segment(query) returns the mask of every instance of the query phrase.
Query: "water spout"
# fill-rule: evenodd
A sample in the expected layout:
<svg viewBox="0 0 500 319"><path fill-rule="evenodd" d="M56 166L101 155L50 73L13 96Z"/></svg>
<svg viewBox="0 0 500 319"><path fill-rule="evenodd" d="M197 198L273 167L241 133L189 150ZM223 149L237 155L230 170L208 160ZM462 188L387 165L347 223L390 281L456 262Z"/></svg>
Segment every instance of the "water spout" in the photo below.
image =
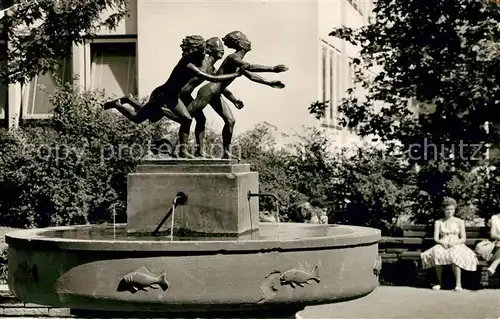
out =
<svg viewBox="0 0 500 319"><path fill-rule="evenodd" d="M187 201L187 195L183 192L179 192L176 196L173 201L172 212L171 227L171 229L170 238L172 242L173 240L174 220L175 216L175 207L178 205L184 205Z"/></svg>
<svg viewBox="0 0 500 319"><path fill-rule="evenodd" d="M253 193L250 191L248 191L248 195L247 196L249 201L252 197L270 197L274 199L276 209L274 218L275 217L277 224L277 232L278 240L280 240L280 221L279 214L278 199L276 195L271 193Z"/></svg>
<svg viewBox="0 0 500 319"><path fill-rule="evenodd" d="M175 208L180 205L185 205L188 199L187 194L183 192L178 192L176 196L174 198L172 207L167 213L152 233L152 235L156 235L163 225L172 214L171 227L171 232L170 237L172 241L173 239L173 231L175 212Z"/></svg>

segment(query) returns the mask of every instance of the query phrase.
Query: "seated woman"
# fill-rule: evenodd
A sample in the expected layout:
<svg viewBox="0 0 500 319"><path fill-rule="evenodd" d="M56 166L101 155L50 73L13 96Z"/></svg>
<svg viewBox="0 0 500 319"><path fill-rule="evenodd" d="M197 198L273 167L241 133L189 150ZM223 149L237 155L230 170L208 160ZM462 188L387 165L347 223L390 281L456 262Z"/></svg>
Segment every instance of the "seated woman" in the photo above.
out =
<svg viewBox="0 0 500 319"><path fill-rule="evenodd" d="M492 256L490 260L491 263L487 270L492 275L495 273L497 268L500 263L500 213L491 217L490 224L490 235L491 239L495 241L495 247L492 252Z"/></svg>
<svg viewBox="0 0 500 319"><path fill-rule="evenodd" d="M435 267L438 280L438 285L433 286L432 289L437 290L441 289L442 283L442 265L451 265L454 273L456 282L455 291L462 291L461 278L461 269L469 271L476 271L478 260L475 253L465 245L466 239L465 224L463 220L454 216L457 205L456 201L452 198L445 198L442 204L442 208L444 213L444 217L436 221L434 227L434 240L437 244L421 254L422 263L424 269Z"/></svg>

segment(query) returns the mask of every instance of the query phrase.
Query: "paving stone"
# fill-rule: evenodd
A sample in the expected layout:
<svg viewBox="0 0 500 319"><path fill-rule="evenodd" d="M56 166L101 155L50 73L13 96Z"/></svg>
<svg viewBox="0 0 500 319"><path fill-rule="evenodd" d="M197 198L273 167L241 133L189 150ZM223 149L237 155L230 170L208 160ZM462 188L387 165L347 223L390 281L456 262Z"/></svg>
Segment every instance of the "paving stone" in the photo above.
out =
<svg viewBox="0 0 500 319"><path fill-rule="evenodd" d="M5 300L4 302L0 303L0 307L7 308L17 308L24 307L24 303L20 302L17 300Z"/></svg>
<svg viewBox="0 0 500 319"><path fill-rule="evenodd" d="M49 310L49 316L54 317L67 317L72 316L71 314L71 310L68 308L52 308L50 309Z"/></svg>
<svg viewBox="0 0 500 319"><path fill-rule="evenodd" d="M22 316L23 318L27 316L48 316L48 308L5 308L4 311L4 315L9 316Z"/></svg>
<svg viewBox="0 0 500 319"><path fill-rule="evenodd" d="M47 305L43 305L32 303L25 303L25 307L30 308L48 308L48 306Z"/></svg>

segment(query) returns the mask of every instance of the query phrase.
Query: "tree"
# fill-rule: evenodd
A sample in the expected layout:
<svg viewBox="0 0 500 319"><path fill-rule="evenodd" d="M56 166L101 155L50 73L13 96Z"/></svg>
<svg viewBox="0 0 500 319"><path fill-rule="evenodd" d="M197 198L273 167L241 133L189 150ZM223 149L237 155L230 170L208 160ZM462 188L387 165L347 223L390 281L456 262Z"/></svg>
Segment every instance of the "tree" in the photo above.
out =
<svg viewBox="0 0 500 319"><path fill-rule="evenodd" d="M94 37L97 31L102 28L114 29L127 13L127 0L21 0L17 1L7 0L2 7L7 8L1 21L1 37L8 42L7 54L8 62L7 66L0 71L1 80L8 83L26 83L36 75L57 69L60 62L71 54L71 43L80 44ZM108 11L113 13L103 19L103 14Z"/></svg>
<svg viewBox="0 0 500 319"><path fill-rule="evenodd" d="M500 92L499 87L500 61L500 6L492 0L437 0L431 1L411 0L379 0L375 2L374 19L370 24L356 30L346 27L334 29L330 35L347 41L360 48L360 57L354 60L355 70L355 84L367 91L364 99L356 95L354 89L349 89L339 108L344 117L343 124L352 128L357 127L362 136L375 135L394 149L399 144L407 160L425 166L420 175L423 184L434 185L426 189L435 195L443 195L446 191L446 185L456 170L468 170L480 164L487 144L500 145ZM318 116L324 111L321 104L316 102L310 106L310 111ZM366 77L364 70L375 67L377 71L374 78ZM489 133L483 127L489 121Z"/></svg>
<svg viewBox="0 0 500 319"><path fill-rule="evenodd" d="M422 143L423 137L438 145L449 144L461 140L465 142L492 142L495 134L486 135L482 125L489 120L493 127L500 122L500 113L496 111L500 102L498 74L500 74L499 24L500 8L497 4L488 1L464 0L451 1L436 0L431 3L414 1L378 0L374 10L376 21L360 29L342 28L335 29L330 35L338 37L360 47L360 59L354 59L356 82L367 90L366 99L360 100L350 88L348 95L341 103L340 110L345 116L344 124L353 127L359 126L361 135L375 134L385 141L397 140L407 148L414 143ZM407 105L410 99L427 103L431 109L417 112ZM373 80L366 77L362 71L377 66L381 69ZM376 102L384 102L380 110L375 108ZM317 102L312 111L318 113Z"/></svg>

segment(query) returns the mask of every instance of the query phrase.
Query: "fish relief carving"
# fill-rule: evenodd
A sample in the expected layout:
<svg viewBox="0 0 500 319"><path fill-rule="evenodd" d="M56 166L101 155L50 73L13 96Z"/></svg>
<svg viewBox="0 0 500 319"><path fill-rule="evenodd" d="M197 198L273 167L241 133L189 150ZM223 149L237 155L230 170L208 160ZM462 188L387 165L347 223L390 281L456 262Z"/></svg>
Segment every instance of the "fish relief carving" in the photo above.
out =
<svg viewBox="0 0 500 319"><path fill-rule="evenodd" d="M165 291L169 288L169 284L166 278L166 271L157 276L151 273L146 267L143 266L133 272L129 273L122 277L118 285L117 291L121 292L128 291L134 294L140 290L144 291L148 291L149 288L156 289L161 289Z"/></svg>
<svg viewBox="0 0 500 319"><path fill-rule="evenodd" d="M319 275L319 269L316 265L312 271L308 271L297 269L292 269L285 272L281 274L280 279L281 285L290 285L293 289L297 286L304 287L304 284L311 284L314 280L314 282L319 283L320 282Z"/></svg>
<svg viewBox="0 0 500 319"><path fill-rule="evenodd" d="M293 268L284 272L277 270L272 271L269 275L265 277L260 287L262 292L262 298L256 303L260 304L264 303L269 300L273 299L279 293L279 289L283 286L288 285L295 289L298 286L302 287L306 284L318 283L320 282L319 275L319 269L317 265L310 271Z"/></svg>

